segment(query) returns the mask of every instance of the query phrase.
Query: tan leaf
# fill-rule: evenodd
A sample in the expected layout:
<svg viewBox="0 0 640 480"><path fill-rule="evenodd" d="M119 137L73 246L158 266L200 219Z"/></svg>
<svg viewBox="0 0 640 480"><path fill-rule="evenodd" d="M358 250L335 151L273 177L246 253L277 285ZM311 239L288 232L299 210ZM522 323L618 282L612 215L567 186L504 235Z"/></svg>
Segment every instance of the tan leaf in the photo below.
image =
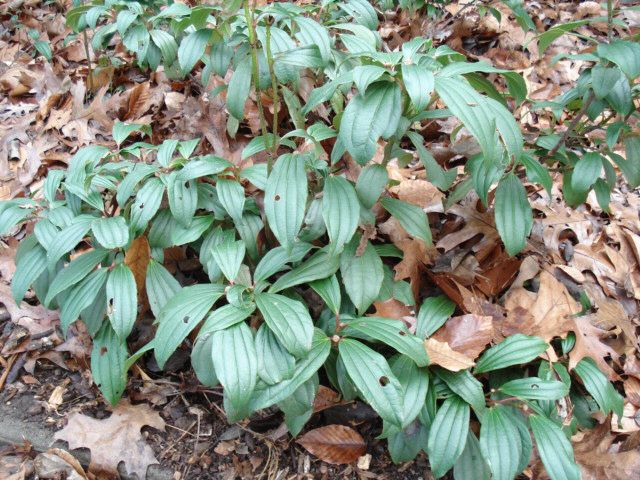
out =
<svg viewBox="0 0 640 480"><path fill-rule="evenodd" d="M137 85L131 91L128 103L128 110L124 118L126 120L134 120L139 118L147 111L149 107L150 91L149 82L145 82Z"/></svg>
<svg viewBox="0 0 640 480"><path fill-rule="evenodd" d="M320 385L313 404L313 409L314 413L316 413L326 409L341 404L340 396L337 392L327 387Z"/></svg>
<svg viewBox="0 0 640 480"><path fill-rule="evenodd" d="M312 430L308 432L296 441L308 451L322 460L328 463L335 464L344 464L356 462L366 451L366 445L362 436L355 430L347 426L334 424Z"/></svg>
<svg viewBox="0 0 640 480"><path fill-rule="evenodd" d="M466 369L471 367L475 364L473 360L465 355L454 350L450 347L448 343L439 341L434 338L430 338L424 341L424 345L432 365L438 365L446 369L454 372Z"/></svg>
<svg viewBox="0 0 640 480"><path fill-rule="evenodd" d="M471 359L476 359L485 348L486 345L490 343L493 337L493 320L491 316L483 316L472 314L467 314L462 316L454 317L446 321L443 327L442 327L431 337L441 342L446 342L454 350L465 355Z"/></svg>
<svg viewBox="0 0 640 480"><path fill-rule="evenodd" d="M390 318L400 320L407 316L411 316L411 309L403 303L394 298L391 298L387 300L374 302L375 311L370 315L372 316Z"/></svg>
<svg viewBox="0 0 640 480"><path fill-rule="evenodd" d="M125 263L131 270L135 279L140 303L144 303L144 299L146 299L146 292L145 288L146 274L147 267L150 260L150 248L146 237L142 236L134 240L125 254Z"/></svg>
<svg viewBox="0 0 640 480"><path fill-rule="evenodd" d="M160 430L164 430L165 423L158 413L145 404L132 405L124 398L115 408L111 416L105 419L99 420L76 412L69 414L67 426L55 434L54 438L67 441L70 449L81 448L89 448L91 452L90 472L117 476L117 467L120 461L124 462L125 468L130 474L135 473L140 478L145 478L148 466L159 463L155 457L152 449L144 440L141 434L141 428L147 425Z"/></svg>

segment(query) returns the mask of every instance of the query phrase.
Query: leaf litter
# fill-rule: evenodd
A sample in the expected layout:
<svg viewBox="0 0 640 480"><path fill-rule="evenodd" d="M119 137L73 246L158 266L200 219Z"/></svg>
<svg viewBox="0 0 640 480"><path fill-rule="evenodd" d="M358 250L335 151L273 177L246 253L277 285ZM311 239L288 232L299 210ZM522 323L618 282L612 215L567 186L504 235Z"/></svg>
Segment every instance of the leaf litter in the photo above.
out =
<svg viewBox="0 0 640 480"><path fill-rule="evenodd" d="M492 216L474 194L467 194L460 203L445 208L440 191L427 181L424 170L416 163L401 166L391 161L388 175L398 183L389 192L429 212L435 248L413 239L391 218L377 225L377 233L387 237L404 255L394 270L395 281L407 280L415 296L441 291L455 302L460 314L449 319L426 343L432 362L452 371L468 368L488 345L519 332L547 339L575 335L575 346L569 355L569 369L587 355L625 392L624 425L607 419L572 439L584 479L623 479L640 476L640 362L638 358L638 302L640 298L640 195L621 186L613 192L608 216L592 198L575 210L562 203L559 179L555 177L551 196L532 187L528 190L536 218L523 258L514 260L504 253ZM36 457L36 463L18 462L11 476L28 479L28 471L52 464L72 478L91 478L101 471L113 476L120 462L142 479L148 466L159 461L179 465L190 462L194 472L209 469L216 454L228 460L218 465L228 478L270 472L310 473L309 456L298 449L293 461L285 457L287 444L275 446L260 433L279 426L269 414L220 441L211 426L222 422L214 399L220 392L202 390L182 367L187 359L176 358L166 381L149 361L140 368L130 393L141 404L133 405L123 400L107 418L93 418L68 408L69 394L79 396L79 409L106 416L101 400L91 390L86 366L90 347L87 333L73 326L66 340L60 333L56 313L34 304L30 295L18 306L11 301L9 288L17 242L26 235L20 230L4 244L0 258L1 348L3 401L13 401L34 390L60 408L67 424L55 436L91 450L91 463L86 470L63 451L53 449ZM161 73L149 79L120 51L128 67L96 69L87 87L87 60L79 38L65 44L64 18L56 9L27 0L0 7L0 20L5 31L0 39L0 199L7 199L37 194L47 170L64 166L79 147L93 142L113 147L110 131L116 119L152 125L154 139L204 137L207 146L199 148L239 163L242 149L259 130L255 99L247 102L250 120L234 139L226 133L227 116L222 97L207 98L206 91L217 86L215 77L202 92L189 80L174 83ZM473 60L482 60L523 73L532 99L545 100L561 93L575 81L584 61L564 59L551 63L553 55L583 48L577 37L561 37L541 56L536 45L501 5L501 21L455 1L446 7L447 14L439 21L411 17L406 11L386 16L379 29L390 50L422 31ZM373 462L382 472L389 463L374 446L365 405L359 404L349 426L328 423L342 407L339 398L323 389L316 400L316 426L297 440L307 451L330 463L358 463L339 472L374 478L364 452L374 452ZM458 125L432 121L423 131L437 160L446 168L459 168L456 162L477 149L465 134L449 137ZM604 14L599 2L538 2L527 6L540 31L558 23ZM25 54L24 36L7 22L10 9L25 4L22 21L37 28L52 43L56 58L53 65ZM394 300L375 304L376 313L413 324L413 307ZM139 285L148 261L148 246L141 240L127 259ZM534 132L554 126L552 118L520 111L521 122ZM165 431L168 441L159 454L161 440L151 448L140 429L146 426ZM175 260L174 271L185 280L192 273L183 251ZM58 379L71 371L78 383L58 391L49 380ZM535 461L526 476L537 479L542 473L540 462ZM421 457L403 472L426 470ZM311 80L301 80L301 97L311 89ZM607 27L597 23L579 28L603 32ZM207 409L209 426L195 408ZM319 465L319 474L338 473ZM258 163L264 160L260 154L245 161ZM162 417L149 404L161 409Z"/></svg>

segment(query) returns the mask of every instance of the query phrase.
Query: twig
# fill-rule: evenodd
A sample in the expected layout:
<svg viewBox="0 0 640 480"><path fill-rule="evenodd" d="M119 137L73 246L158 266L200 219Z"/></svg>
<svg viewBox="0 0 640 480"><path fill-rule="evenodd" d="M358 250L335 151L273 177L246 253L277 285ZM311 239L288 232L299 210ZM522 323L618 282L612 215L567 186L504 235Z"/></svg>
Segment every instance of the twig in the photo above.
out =
<svg viewBox="0 0 640 480"><path fill-rule="evenodd" d="M12 366L16 359L18 355L19 354L15 353L8 359L7 364L1 376L0 377L0 391L2 390L5 382L8 376Z"/></svg>
<svg viewBox="0 0 640 480"><path fill-rule="evenodd" d="M595 98L595 94L592 90L584 103L579 111L572 120L569 126L565 131L554 147L548 152L547 157L553 157L557 152L566 142L570 134L575 128L584 115L591 104Z"/></svg>
<svg viewBox="0 0 640 480"><path fill-rule="evenodd" d="M89 45L87 33L86 29L83 31L83 35L85 52L87 59L89 73L87 79L87 85L89 90L93 90L93 77L92 60L89 49Z"/></svg>

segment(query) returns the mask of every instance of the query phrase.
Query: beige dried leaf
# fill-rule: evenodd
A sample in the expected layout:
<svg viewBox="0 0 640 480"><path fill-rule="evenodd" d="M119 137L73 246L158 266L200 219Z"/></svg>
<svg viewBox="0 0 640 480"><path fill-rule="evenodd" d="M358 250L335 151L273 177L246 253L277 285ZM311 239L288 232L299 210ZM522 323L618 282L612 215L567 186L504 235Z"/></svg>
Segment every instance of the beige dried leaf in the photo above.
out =
<svg viewBox="0 0 640 480"><path fill-rule="evenodd" d="M424 341L424 345L432 365L439 365L447 370L455 372L469 368L475 365L475 362L470 358L463 354L452 349L447 342L441 342L432 337Z"/></svg>

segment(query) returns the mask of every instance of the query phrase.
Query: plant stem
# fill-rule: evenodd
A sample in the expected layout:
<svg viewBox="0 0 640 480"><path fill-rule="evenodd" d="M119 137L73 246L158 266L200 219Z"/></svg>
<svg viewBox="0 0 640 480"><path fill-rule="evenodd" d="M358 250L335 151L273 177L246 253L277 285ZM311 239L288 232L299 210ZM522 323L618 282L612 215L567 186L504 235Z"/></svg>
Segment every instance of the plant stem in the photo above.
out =
<svg viewBox="0 0 640 480"><path fill-rule="evenodd" d="M259 72L257 52L257 44L256 33L253 19L254 17L255 7L250 7L249 0L244 0L244 10L247 26L251 53L252 69L252 80L258 109L261 131L266 141L268 137L267 123L265 117L259 87ZM273 159L270 152L268 159L267 167L269 172L270 172Z"/></svg>
<svg viewBox="0 0 640 480"><path fill-rule="evenodd" d="M272 157L276 157L279 144L278 131L278 120L280 105L280 101L278 93L278 88L277 79L274 72L274 62L271 50L271 29L270 31L271 22L267 22L266 29L266 46L265 46L269 71L273 95L273 106L274 110L273 117L273 144L271 145L272 149Z"/></svg>
<svg viewBox="0 0 640 480"><path fill-rule="evenodd" d="M575 128L595 98L595 95L593 91L591 91L588 97L583 104L579 111L572 120L569 126L565 131L554 147L548 152L547 157L553 157L557 152L566 142L570 134Z"/></svg>
<svg viewBox="0 0 640 480"><path fill-rule="evenodd" d="M92 60L89 49L89 45L87 33L86 28L83 32L84 47L87 60L89 73L87 79L88 77L87 85L90 90L93 90L93 77Z"/></svg>
<svg viewBox="0 0 640 480"><path fill-rule="evenodd" d="M613 32L613 9L614 11L613 4L613 0L607 0L607 37L610 42L612 40Z"/></svg>

